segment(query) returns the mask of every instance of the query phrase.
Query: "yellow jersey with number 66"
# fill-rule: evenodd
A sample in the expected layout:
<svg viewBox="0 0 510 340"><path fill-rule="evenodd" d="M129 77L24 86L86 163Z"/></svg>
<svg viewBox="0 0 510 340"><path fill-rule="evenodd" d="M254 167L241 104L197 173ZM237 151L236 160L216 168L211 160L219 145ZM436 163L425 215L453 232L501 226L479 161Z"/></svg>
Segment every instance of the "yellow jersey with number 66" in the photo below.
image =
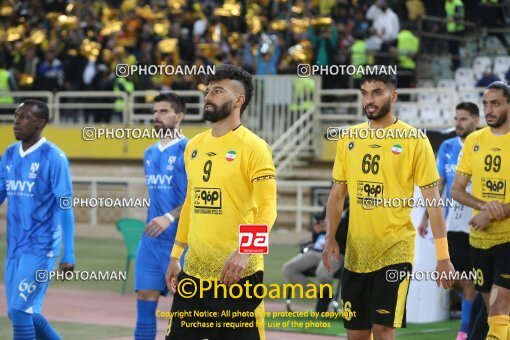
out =
<svg viewBox="0 0 510 340"><path fill-rule="evenodd" d="M185 258L184 271L189 275L203 279L219 279L226 260L238 247L239 224L248 224L253 222L257 209L253 194L253 182L275 178L275 169L270 148L264 141L242 125L220 137L214 137L210 130L197 135L187 143L185 154L185 165L188 178L188 194L186 199L190 206L188 241L188 251ZM248 276L263 269L263 255L255 254L250 257L248 265L243 275Z"/></svg>
<svg viewBox="0 0 510 340"><path fill-rule="evenodd" d="M510 203L510 193L509 189L510 181L510 132L503 135L494 135L491 131L490 127L486 127L470 134L466 139L460 155L460 160L456 170L458 174L471 177L472 187L472 196L486 202L497 200L502 204L506 204ZM470 236L470 244L474 247L480 249L488 249L494 246L505 243L510 242L510 217L503 220L491 222L487 228L482 230L477 230L471 227ZM473 209L473 215L479 214L478 210Z"/></svg>
<svg viewBox="0 0 510 340"><path fill-rule="evenodd" d="M333 182L347 184L350 200L350 214L345 257L345 268L356 273L369 273L390 265L401 263L413 263L414 253L414 237L416 233L410 217L411 207L407 204L400 204L413 198L415 184L423 188L437 185L439 175L431 145L424 134L416 133L417 129L398 120L379 134L369 134L367 138L360 138L368 135L354 130L373 130L365 123L350 127L352 133L347 133L338 141L333 173ZM378 204L382 201L395 204Z"/></svg>

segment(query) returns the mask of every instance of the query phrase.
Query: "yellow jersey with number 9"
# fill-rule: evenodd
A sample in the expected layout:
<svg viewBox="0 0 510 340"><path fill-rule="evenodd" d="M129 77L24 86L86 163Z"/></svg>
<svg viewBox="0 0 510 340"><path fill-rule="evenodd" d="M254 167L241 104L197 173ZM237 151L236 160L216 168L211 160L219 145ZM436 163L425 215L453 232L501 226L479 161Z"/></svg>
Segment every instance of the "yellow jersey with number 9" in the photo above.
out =
<svg viewBox="0 0 510 340"><path fill-rule="evenodd" d="M506 204L510 203L510 193L509 189L510 181L510 132L503 135L495 135L491 132L490 127L486 127L470 134L466 139L460 155L460 160L456 170L458 174L471 177L472 187L472 196L486 202L497 200L502 204ZM487 228L482 230L477 230L471 227L470 236L470 244L474 247L480 249L488 249L494 246L505 243L510 242L510 217L503 220L491 222ZM479 214L478 210L473 209L473 215Z"/></svg>
<svg viewBox="0 0 510 340"><path fill-rule="evenodd" d="M407 262L413 264L414 252L414 237L416 233L410 217L411 207L401 203L413 198L415 184L424 189L438 184L439 176L432 148L424 133L420 134L416 129L399 120L376 134L368 134L366 130L375 132L365 123L350 127L351 133L344 133L342 138L338 141L333 173L333 182L347 184L350 201L350 214L344 267L351 271L361 273L369 273L390 265ZM383 200L394 205L379 204Z"/></svg>
<svg viewBox="0 0 510 340"><path fill-rule="evenodd" d="M241 126L220 137L214 137L209 129L189 140L185 152L185 165L188 178L188 189L190 209L190 219L188 237L188 251L185 258L184 271L189 275L203 279L219 279L226 260L238 247L239 224L252 224L257 208L253 195L253 182L275 178L275 169L270 148L267 143L243 126ZM264 268L262 254L253 254L243 276L248 276Z"/></svg>

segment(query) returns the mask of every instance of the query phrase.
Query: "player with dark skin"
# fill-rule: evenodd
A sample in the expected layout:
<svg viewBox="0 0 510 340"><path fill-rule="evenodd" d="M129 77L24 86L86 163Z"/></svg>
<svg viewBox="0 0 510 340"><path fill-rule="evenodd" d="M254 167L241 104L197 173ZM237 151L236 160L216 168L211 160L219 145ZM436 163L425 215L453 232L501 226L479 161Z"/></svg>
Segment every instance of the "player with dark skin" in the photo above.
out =
<svg viewBox="0 0 510 340"><path fill-rule="evenodd" d="M42 118L36 105L26 104L22 104L15 110L14 117L14 121L13 130L16 140L21 141L23 150L25 151L38 142L42 137L42 131L47 123L46 119ZM59 266L59 270L63 273L74 271L75 264L62 262Z"/></svg>

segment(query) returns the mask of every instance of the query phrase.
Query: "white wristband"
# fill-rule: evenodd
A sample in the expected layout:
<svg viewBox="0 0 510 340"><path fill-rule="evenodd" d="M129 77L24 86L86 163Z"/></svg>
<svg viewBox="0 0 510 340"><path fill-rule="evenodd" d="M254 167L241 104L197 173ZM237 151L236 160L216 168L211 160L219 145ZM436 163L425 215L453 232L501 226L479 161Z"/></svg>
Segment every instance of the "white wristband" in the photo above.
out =
<svg viewBox="0 0 510 340"><path fill-rule="evenodd" d="M168 218L170 221L170 223L172 223L176 220L175 219L170 213L166 213L164 216Z"/></svg>

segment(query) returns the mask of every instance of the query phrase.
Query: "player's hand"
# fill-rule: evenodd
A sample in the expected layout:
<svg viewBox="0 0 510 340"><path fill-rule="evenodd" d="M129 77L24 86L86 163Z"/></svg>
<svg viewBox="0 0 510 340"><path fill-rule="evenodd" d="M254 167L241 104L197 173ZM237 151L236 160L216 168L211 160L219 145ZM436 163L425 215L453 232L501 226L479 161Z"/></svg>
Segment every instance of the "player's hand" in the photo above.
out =
<svg viewBox="0 0 510 340"><path fill-rule="evenodd" d="M226 285L230 285L238 282L241 278L244 273L249 261L251 254L239 254L237 248L229 257L225 263L221 273L220 281Z"/></svg>
<svg viewBox="0 0 510 340"><path fill-rule="evenodd" d="M474 229L478 230L482 230L487 228L490 222L490 218L486 210L482 210L481 212L476 215L470 220L469 224L473 226Z"/></svg>
<svg viewBox="0 0 510 340"><path fill-rule="evenodd" d="M442 285L444 289L450 288L453 284L453 280L449 278L455 277L454 276L455 270L452 264L449 259L444 259L446 260L441 260L437 261L436 270L439 276L438 280L436 282L439 288L441 284Z"/></svg>
<svg viewBox="0 0 510 340"><path fill-rule="evenodd" d="M340 261L340 249L338 244L334 238L332 238L326 237L326 240L322 256L325 267L328 271L329 273L333 274L333 269L331 259L332 256L334 256L334 260L338 262Z"/></svg>
<svg viewBox="0 0 510 340"><path fill-rule="evenodd" d="M145 228L145 234L149 237L157 237L167 229L170 225L170 220L165 216L159 216L154 218L150 221L147 224Z"/></svg>
<svg viewBox="0 0 510 340"><path fill-rule="evenodd" d="M482 208L482 212L483 211L487 212L488 215L491 220L501 220L506 218L505 212L503 207L501 203L498 201L494 200L485 204Z"/></svg>
<svg viewBox="0 0 510 340"><path fill-rule="evenodd" d="M74 270L75 264L62 262L59 266L59 271L63 274L65 274L67 272L73 272Z"/></svg>
<svg viewBox="0 0 510 340"><path fill-rule="evenodd" d="M181 271L181 268L180 261L174 258L171 258L170 261L165 278L167 286L167 288L173 293L171 294L175 294L177 285L177 277Z"/></svg>
<svg viewBox="0 0 510 340"><path fill-rule="evenodd" d="M424 219L420 224L418 227L418 234L422 237L424 237L428 232L428 221Z"/></svg>

